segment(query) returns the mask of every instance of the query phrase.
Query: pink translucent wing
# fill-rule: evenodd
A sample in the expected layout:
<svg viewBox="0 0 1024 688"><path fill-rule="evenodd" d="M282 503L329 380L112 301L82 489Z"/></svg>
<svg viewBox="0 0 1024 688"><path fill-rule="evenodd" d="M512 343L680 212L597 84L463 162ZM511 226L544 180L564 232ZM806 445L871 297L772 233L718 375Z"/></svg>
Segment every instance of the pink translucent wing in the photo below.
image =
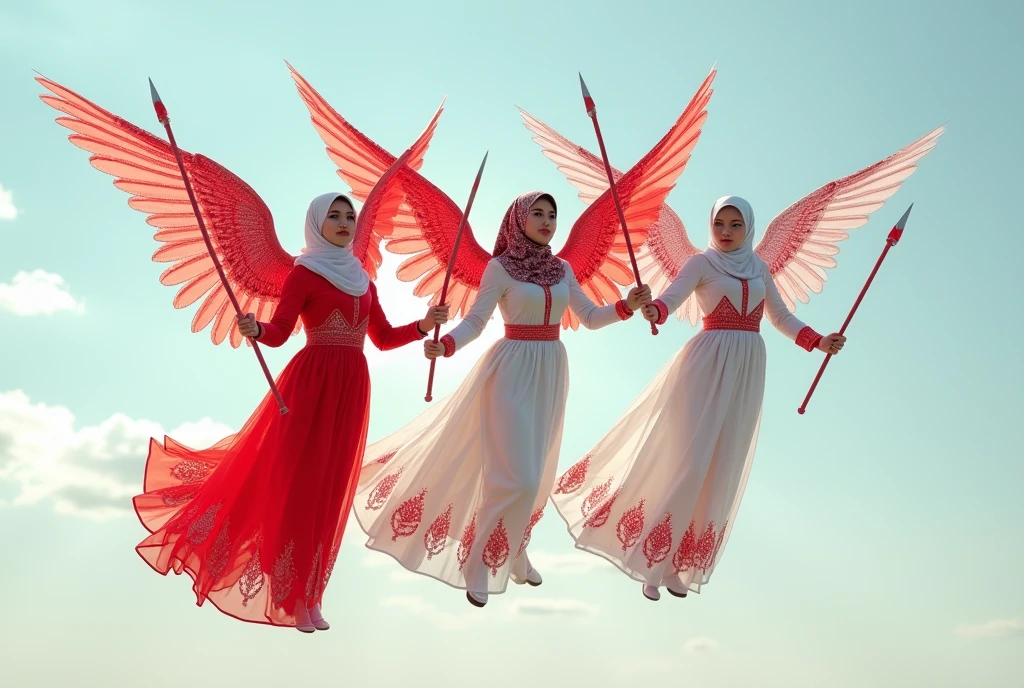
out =
<svg viewBox="0 0 1024 688"><path fill-rule="evenodd" d="M828 183L792 205L771 221L756 249L757 253L767 263L782 297L791 311L795 310L797 302L808 303L810 293L820 293L827 278L826 270L838 265L834 257L839 253L838 243L848 237L848 231L866 225L871 213L882 207L916 169L919 161L935 147L945 128L940 127L879 162L848 176Z"/></svg>
<svg viewBox="0 0 1024 688"><path fill-rule="evenodd" d="M585 149L569 140L550 127L520 108L521 116L527 129L534 133L533 141L542 147L543 155L555 163L559 171L566 175L568 181L579 190L579 199L588 205L598 198L609 186L605 169L602 160ZM621 177L622 173L613 168L613 177L617 180Z"/></svg>
<svg viewBox="0 0 1024 688"><path fill-rule="evenodd" d="M91 153L90 165L116 178L114 185L132 195L128 205L148 215L146 223L158 229L155 238L163 244L153 255L153 261L172 263L160 278L164 285L184 284L174 299L175 308L183 308L205 299L193 321L193 332L204 330L230 302L217 277L171 148L165 141L98 106L72 91L41 76L36 80L51 93L39 96L45 103L65 114L56 121L74 132L68 139L75 145ZM208 158L182 151L183 162L194 188L203 218L218 256L240 302L258 298L275 304L293 259L278 243L270 212L256 193L234 174ZM226 338L228 328L222 321L211 329L211 336L218 345Z"/></svg>
<svg viewBox="0 0 1024 688"><path fill-rule="evenodd" d="M668 232L669 228L658 225L662 218L677 217L665 204L665 200L683 171L699 138L712 92L710 87L716 72L712 70L677 121L656 146L615 183L634 250L642 250L652 228ZM569 262L581 286L595 288L598 303L608 303L614 300L612 283L625 286L635 280L628 262L628 253L610 188L587 208L575 224L559 256ZM674 247L689 243L682 223L678 222L670 229L683 237L675 242L663 242L663 246ZM679 260L686 260L680 253Z"/></svg>
<svg viewBox="0 0 1024 688"><path fill-rule="evenodd" d="M659 218L648 231L648 240L637 254L637 260L643 282L649 285L655 297L666 289L675 278L684 263L691 257L701 252L690 241L682 221L674 211L663 204ZM694 293L677 310L677 317L695 326L703 314Z"/></svg>
<svg viewBox="0 0 1024 688"><path fill-rule="evenodd" d="M338 175L351 187L353 196L358 200L364 202L385 171L395 162L396 158L349 123L289 64L289 69L298 91L310 114L312 124L326 145L327 153L336 164ZM373 226L373 233L363 233L353 246L353 252L361 261L371 279L375 279L382 259L379 246L383 237L389 236L394 226L382 219ZM443 101L424 130L410 148L406 164L414 170L420 169L444 106Z"/></svg>
<svg viewBox="0 0 1024 688"><path fill-rule="evenodd" d="M388 251L409 256L397 269L397 279L407 282L418 281L413 293L418 296L431 296L431 303L438 303L445 273L452 253L462 212L448 196L418 173L407 166L387 172L388 177L381 180L367 205L384 209L370 211L384 213L395 227L385 247ZM453 305L452 313L466 313L472 304L490 256L477 242L467 221L459 246L458 254L453 265L447 300ZM368 217L366 222L377 221Z"/></svg>

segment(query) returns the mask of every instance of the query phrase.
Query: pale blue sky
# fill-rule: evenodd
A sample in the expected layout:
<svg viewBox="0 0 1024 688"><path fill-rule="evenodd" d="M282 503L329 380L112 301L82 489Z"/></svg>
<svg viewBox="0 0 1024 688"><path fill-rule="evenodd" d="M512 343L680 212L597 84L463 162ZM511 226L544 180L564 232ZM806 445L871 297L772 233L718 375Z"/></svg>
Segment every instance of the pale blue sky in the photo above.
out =
<svg viewBox="0 0 1024 688"><path fill-rule="evenodd" d="M1020 90L1022 6L1011 2L716 3L679 9L673 3L519 2L513 9L468 2L112 2L103 14L72 2L0 0L0 188L11 195L18 215L0 221L0 640L4 686L122 686L351 684L447 686L617 686L627 682L719 686L1007 686L1024 684L1024 614L1019 394L1022 372L1016 282L1023 245L1013 198L1020 192L1024 98ZM445 586L404 579L393 564L368 557L358 530L350 531L325 602L334 630L314 636L241 624L194 604L188 579L155 576L131 550L144 533L133 517L91 518L81 510L125 504L142 473L145 434L203 421L238 428L267 389L253 356L188 333L194 310L172 310L173 289L159 285L151 229L106 176L92 170L38 97L33 68L151 131L156 131L145 80L152 76L171 111L180 145L218 160L250 183L272 208L284 247L298 251L303 213L311 197L341 185L286 71L286 58L352 123L394 153L415 139L444 95L449 99L422 172L462 205L483 150L491 155L472 218L481 243L490 247L504 207L526 188L545 188L560 199L562 237L584 206L520 125L516 104L588 148L597 145L580 101L576 71L582 71L595 97L613 165L627 169L669 128L715 60L719 71L702 139L670 200L701 248L713 199L733 192L751 200L762 229L777 212L821 184L873 163L946 121L949 130L900 192L845 244L824 291L797 314L821 331L839 327L899 214L916 203L903 242L892 251L805 417L795 411L820 361L768 329L769 381L757 458L737 525L714 579L699 597L648 603L635 584L592 557L577 555L552 509L532 537L544 587L512 590L479 612ZM572 379L561 465L566 467L593 444L694 330L674 319L653 339L642 322L566 336ZM427 367L416 347L373 357L372 441L420 412ZM81 311L16 314L15 275L36 270L61 276ZM410 319L424 307L407 287L385 277L380 292L393 321ZM439 367L438 395L453 390L486 343ZM302 343L266 353L275 373Z"/></svg>

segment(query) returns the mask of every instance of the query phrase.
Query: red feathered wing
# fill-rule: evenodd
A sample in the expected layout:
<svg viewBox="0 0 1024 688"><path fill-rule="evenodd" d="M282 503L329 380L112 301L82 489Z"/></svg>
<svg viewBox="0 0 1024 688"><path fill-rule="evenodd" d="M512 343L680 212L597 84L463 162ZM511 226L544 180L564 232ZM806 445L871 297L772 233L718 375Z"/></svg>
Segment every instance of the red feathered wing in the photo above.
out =
<svg viewBox="0 0 1024 688"><path fill-rule="evenodd" d="M132 196L128 205L148 215L147 223L158 229L154 239L164 244L153 254L153 261L173 263L159 278L164 285L183 285L172 302L179 309L203 300L192 321L192 332L198 332L213 323L211 338L218 345L230 336L231 346L238 347L243 339L234 326L234 313L201 234L170 144L52 81L40 76L37 81L52 93L39 96L46 104L66 114L55 121L74 132L69 138L73 144L91 153L90 164L99 170L116 178L114 185ZM269 209L249 185L210 158L182 151L182 157L212 242L243 312L253 312L261 319L268 319L280 297L283 282L293 265L293 257L280 246Z"/></svg>
<svg viewBox="0 0 1024 688"><path fill-rule="evenodd" d="M385 200L386 212L380 213L393 223L394 229L384 248L391 253L411 256L400 264L396 272L399 280L407 282L418 281L414 289L415 296L431 296L431 304L439 303L440 293L462 215L462 210L442 191L409 166L396 167L393 175L381 183L378 192ZM492 256L478 244L468 221L465 226L452 274L446 301L453 307L452 314L468 312L478 292L483 273Z"/></svg>
<svg viewBox="0 0 1024 688"><path fill-rule="evenodd" d="M310 114L311 122L326 146L327 153L337 166L337 174L351 187L353 198L365 202L374 186L389 167L394 164L396 158L354 127L337 112L292 66L287 64L298 91ZM391 219L383 214L369 231L358 233L352 251L359 257L371 279L375 279L382 260L380 245L382 238L390 236L394 226ZM408 151L407 165L414 170L420 169L444 106L443 101L426 127Z"/></svg>
<svg viewBox="0 0 1024 688"><path fill-rule="evenodd" d="M795 302L808 303L809 292L820 293L827 278L825 270L837 266L834 256L839 253L838 243L848 237L847 231L866 225L870 214L883 206L885 201L898 191L902 184L917 168L917 163L934 148L945 128L940 127L886 158L849 176L828 183L792 205L773 219L755 250L768 265L781 295L791 311L795 310Z"/></svg>
<svg viewBox="0 0 1024 688"><path fill-rule="evenodd" d="M676 122L656 146L625 174L612 170L642 277L656 292L668 284L688 256L698 252L688 240L683 222L664 202L689 160L707 116L706 108L712 95L711 84L717 72L713 68ZM579 199L590 205L576 222L559 256L570 263L582 288L597 303L609 303L619 299L622 293L616 284L626 286L634 282L624 239L601 159L558 133L527 113L522 112L525 125L535 134L534 141L542 146L544 152L580 191ZM563 317L562 326L578 329L579 321L568 311ZM696 299L690 299L679 313L696 306Z"/></svg>

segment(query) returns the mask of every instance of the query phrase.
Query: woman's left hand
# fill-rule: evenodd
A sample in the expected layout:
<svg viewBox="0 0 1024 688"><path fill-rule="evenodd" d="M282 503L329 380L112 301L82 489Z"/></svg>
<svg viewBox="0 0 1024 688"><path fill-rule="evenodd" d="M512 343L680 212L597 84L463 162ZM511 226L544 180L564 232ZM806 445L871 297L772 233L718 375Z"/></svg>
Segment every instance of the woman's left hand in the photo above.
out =
<svg viewBox="0 0 1024 688"><path fill-rule="evenodd" d="M651 291L649 286L645 285L641 285L631 289L628 294L626 301L630 310L634 311L638 310L643 306L651 303Z"/></svg>
<svg viewBox="0 0 1024 688"><path fill-rule="evenodd" d="M449 319L449 305L439 305L428 308L426 316L419 322L419 328L421 332L429 333L435 326L445 324Z"/></svg>
<svg viewBox="0 0 1024 688"><path fill-rule="evenodd" d="M833 333L822 337L817 347L820 351L834 356L838 354L842 349L847 339L846 337L837 333Z"/></svg>

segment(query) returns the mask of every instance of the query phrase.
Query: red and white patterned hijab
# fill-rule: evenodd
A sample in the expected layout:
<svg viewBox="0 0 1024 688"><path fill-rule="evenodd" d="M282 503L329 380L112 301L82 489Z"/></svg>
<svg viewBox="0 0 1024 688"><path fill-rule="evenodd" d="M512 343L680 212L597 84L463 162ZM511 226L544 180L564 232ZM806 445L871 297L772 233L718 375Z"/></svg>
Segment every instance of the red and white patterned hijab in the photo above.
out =
<svg viewBox="0 0 1024 688"><path fill-rule="evenodd" d="M555 205L553 196L539 191L531 191L518 197L507 210L501 225L492 255L498 260L513 279L522 282L528 282L544 286L550 286L558 283L563 279L565 271L565 263L553 254L550 246L542 246L534 242L525 235L524 231L531 206L542 196L546 197Z"/></svg>

